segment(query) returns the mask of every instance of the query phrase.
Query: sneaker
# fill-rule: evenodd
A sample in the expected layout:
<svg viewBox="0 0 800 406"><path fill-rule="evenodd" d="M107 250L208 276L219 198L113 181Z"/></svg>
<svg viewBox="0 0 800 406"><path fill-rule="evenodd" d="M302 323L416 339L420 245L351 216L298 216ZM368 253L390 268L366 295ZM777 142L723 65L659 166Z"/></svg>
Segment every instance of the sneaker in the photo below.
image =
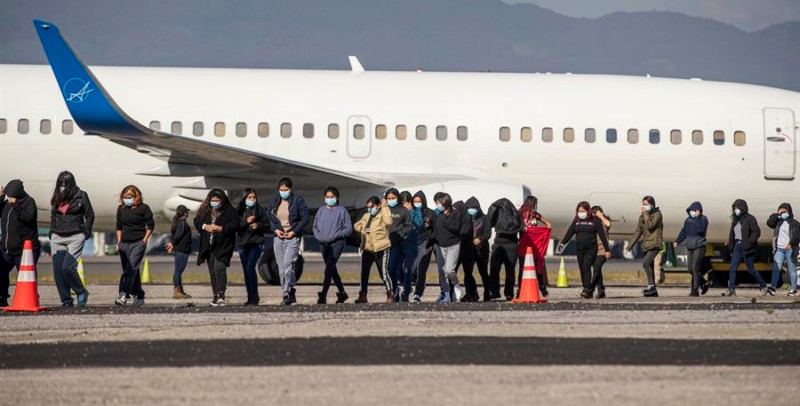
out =
<svg viewBox="0 0 800 406"><path fill-rule="evenodd" d="M72 308L74 307L73 303L62 303L61 308L66 309Z"/></svg>
<svg viewBox="0 0 800 406"><path fill-rule="evenodd" d="M215 294L213 299L210 303L210 306L215 307L221 307L226 305L225 300L225 299L221 297L217 294Z"/></svg>
<svg viewBox="0 0 800 406"><path fill-rule="evenodd" d="M123 306L127 305L127 301L128 299L127 295L123 292L121 292L118 297L114 302L116 305Z"/></svg>
<svg viewBox="0 0 800 406"><path fill-rule="evenodd" d="M465 303L472 302L478 302L480 299L479 295L475 292L470 292L472 293L468 293L463 297L462 297L460 301Z"/></svg>
<svg viewBox="0 0 800 406"><path fill-rule="evenodd" d="M142 307L145 305L145 301L144 298L140 298L138 297L134 300L133 305L135 307Z"/></svg>
<svg viewBox="0 0 800 406"><path fill-rule="evenodd" d="M705 295L708 291L710 287L710 285L708 282L704 282L700 287L700 293L701 295Z"/></svg>
<svg viewBox="0 0 800 406"><path fill-rule="evenodd" d="M602 299L606 298L606 295L605 290L598 290L598 292L596 296L597 299Z"/></svg>
<svg viewBox="0 0 800 406"><path fill-rule="evenodd" d="M770 293L770 288L768 287L763 287L762 289L761 287L759 291L762 296L768 296ZM772 295L774 296L774 292Z"/></svg>
<svg viewBox="0 0 800 406"><path fill-rule="evenodd" d="M291 299L289 294L285 294L283 297L281 304L285 306L291 305L292 303Z"/></svg>
<svg viewBox="0 0 800 406"><path fill-rule="evenodd" d="M414 304L418 304L422 303L421 298L419 295L415 295L413 301Z"/></svg>
<svg viewBox="0 0 800 406"><path fill-rule="evenodd" d="M358 298L356 299L354 303L357 304L366 304L368 303L367 292L363 291L360 291L359 294Z"/></svg>
<svg viewBox="0 0 800 406"><path fill-rule="evenodd" d="M729 289L726 290L726 291L722 293L722 296L727 297L737 296L735 290Z"/></svg>
<svg viewBox="0 0 800 406"><path fill-rule="evenodd" d="M489 302L492 300L492 296L490 292L488 291L484 291L483 297L483 301L485 302Z"/></svg>
<svg viewBox="0 0 800 406"><path fill-rule="evenodd" d="M293 304L297 302L296 296L296 292L295 288L292 288L289 293L289 297L290 303L288 304Z"/></svg>
<svg viewBox="0 0 800 406"><path fill-rule="evenodd" d="M436 303L439 304L448 304L452 302L451 296L449 292L444 292L437 301Z"/></svg>
<svg viewBox="0 0 800 406"><path fill-rule="evenodd" d="M404 293L400 295L400 302L403 303L408 303L410 295L408 293Z"/></svg>
<svg viewBox="0 0 800 406"><path fill-rule="evenodd" d="M81 294L77 295L77 297L78 307L82 308L86 306L88 300L89 294L89 293L86 289L83 294Z"/></svg>
<svg viewBox="0 0 800 406"><path fill-rule="evenodd" d="M258 306L260 302L261 301L255 300L249 300L242 305L247 306Z"/></svg>
<svg viewBox="0 0 800 406"><path fill-rule="evenodd" d="M586 299L591 299L593 296L593 292L591 291L583 290L580 295L581 298Z"/></svg>
<svg viewBox="0 0 800 406"><path fill-rule="evenodd" d="M453 287L453 291L452 302L459 302L461 298L461 288L460 284L456 283Z"/></svg>
<svg viewBox="0 0 800 406"><path fill-rule="evenodd" d="M648 286L647 288L642 291L643 296L646 297L658 297L658 292L656 287L654 286Z"/></svg>
<svg viewBox="0 0 800 406"><path fill-rule="evenodd" d="M696 289L691 289L690 292L689 297L699 297L700 295L698 290Z"/></svg>
<svg viewBox="0 0 800 406"><path fill-rule="evenodd" d="M787 296L795 297L798 296L798 291L796 290L790 290L792 291L788 292Z"/></svg>
<svg viewBox="0 0 800 406"><path fill-rule="evenodd" d="M765 296L767 295L771 296L775 296L776 292L776 289L770 286L766 288ZM763 289L762 290L763 292Z"/></svg>
<svg viewBox="0 0 800 406"><path fill-rule="evenodd" d="M326 304L327 300L325 295L321 292L318 292L318 297L317 304L322 305Z"/></svg>
<svg viewBox="0 0 800 406"><path fill-rule="evenodd" d="M346 302L346 301L349 297L346 292L339 292L335 295L337 296L336 304L341 304Z"/></svg>

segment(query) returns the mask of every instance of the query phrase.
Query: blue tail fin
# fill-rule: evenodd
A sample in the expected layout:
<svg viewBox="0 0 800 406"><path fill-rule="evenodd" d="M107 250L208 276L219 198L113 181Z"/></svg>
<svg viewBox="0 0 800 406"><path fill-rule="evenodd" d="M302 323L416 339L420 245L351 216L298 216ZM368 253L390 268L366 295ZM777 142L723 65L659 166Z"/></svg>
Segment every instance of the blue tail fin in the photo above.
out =
<svg viewBox="0 0 800 406"><path fill-rule="evenodd" d="M122 136L138 136L147 130L129 117L121 110L88 68L75 53L60 33L57 27L53 23L37 20L33 22L50 65L55 75L66 104L76 123L85 131L90 134L110 134Z"/></svg>

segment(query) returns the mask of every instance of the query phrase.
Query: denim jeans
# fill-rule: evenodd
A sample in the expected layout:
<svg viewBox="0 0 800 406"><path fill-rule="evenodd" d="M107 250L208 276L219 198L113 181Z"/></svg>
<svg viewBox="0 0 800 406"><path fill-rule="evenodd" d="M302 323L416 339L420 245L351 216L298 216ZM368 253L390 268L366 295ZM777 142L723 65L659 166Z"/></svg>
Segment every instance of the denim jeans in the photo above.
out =
<svg viewBox="0 0 800 406"><path fill-rule="evenodd" d="M187 265L190 254L174 251L174 262L173 285L175 287L182 287L182 275Z"/></svg>
<svg viewBox="0 0 800 406"><path fill-rule="evenodd" d="M296 237L291 239L286 239L274 238L273 244L275 256L279 271L282 291L284 295L288 295L295 286L296 282L295 270L295 266L299 253L300 237Z"/></svg>
<svg viewBox="0 0 800 406"><path fill-rule="evenodd" d="M779 282L781 267L784 263L786 263L792 291L797 291L798 279L795 260L796 258L796 254L792 249L778 248L774 254L774 266L772 275L771 286L776 289Z"/></svg>
<svg viewBox="0 0 800 406"><path fill-rule="evenodd" d="M143 240L132 242L119 242L119 255L123 272L120 278L119 288L119 292L139 298L144 300L145 294L142 288L140 267L145 255L146 245Z"/></svg>
<svg viewBox="0 0 800 406"><path fill-rule="evenodd" d="M441 284L442 292L445 293L449 293L451 286L457 286L459 283L457 275L457 267L459 260L461 246L459 242L453 245L446 247L441 247L442 255L444 259L444 263L443 265L445 277L445 282Z"/></svg>
<svg viewBox="0 0 800 406"><path fill-rule="evenodd" d="M755 255L749 256L744 255L743 249L741 241L736 241L732 254L731 265L730 264L728 290L735 290L736 274L738 268L741 263L745 262L748 272L753 276L760 287L765 288L766 284L758 272L755 271Z"/></svg>
<svg viewBox="0 0 800 406"><path fill-rule="evenodd" d="M245 285L247 293L247 301L251 303L258 303L260 300L260 296L258 292L258 277L256 269L258 262L263 250L262 245L249 245L237 247L237 249L243 269Z"/></svg>
<svg viewBox="0 0 800 406"><path fill-rule="evenodd" d="M345 243L345 239L339 239L329 243L321 243L321 253L325 264L323 284L321 294L326 297L332 281L334 282L339 292L344 292L344 288L337 267L337 263L343 251Z"/></svg>
<svg viewBox="0 0 800 406"><path fill-rule="evenodd" d="M70 293L70 289L78 295L84 294L86 290L81 280L77 270L79 261L81 257L85 242L85 236L80 233L69 236L61 236L57 234L53 234L51 238L51 251L53 254L52 260L54 280L59 294L62 305L72 305L74 301Z"/></svg>

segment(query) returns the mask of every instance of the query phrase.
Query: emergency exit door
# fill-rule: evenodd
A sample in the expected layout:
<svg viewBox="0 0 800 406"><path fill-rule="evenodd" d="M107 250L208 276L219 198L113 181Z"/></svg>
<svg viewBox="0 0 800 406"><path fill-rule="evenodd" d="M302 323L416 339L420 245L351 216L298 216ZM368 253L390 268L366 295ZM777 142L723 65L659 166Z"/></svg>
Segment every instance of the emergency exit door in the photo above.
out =
<svg viewBox="0 0 800 406"><path fill-rule="evenodd" d="M783 180L791 180L795 178L797 159L797 141L793 111L788 109L764 109L764 140L765 144L764 163L764 175L766 179Z"/></svg>
<svg viewBox="0 0 800 406"><path fill-rule="evenodd" d="M347 124L348 128L347 135L347 153L351 158L360 159L367 158L371 152L371 141L372 137L371 128L371 122L369 117L361 115L355 115L348 118Z"/></svg>

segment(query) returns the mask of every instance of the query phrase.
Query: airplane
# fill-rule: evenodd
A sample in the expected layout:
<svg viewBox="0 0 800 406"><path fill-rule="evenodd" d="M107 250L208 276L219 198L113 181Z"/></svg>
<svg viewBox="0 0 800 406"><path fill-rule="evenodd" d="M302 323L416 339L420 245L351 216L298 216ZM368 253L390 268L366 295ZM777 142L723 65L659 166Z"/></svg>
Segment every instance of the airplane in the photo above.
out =
<svg viewBox="0 0 800 406"><path fill-rule="evenodd" d="M797 173L800 92L753 85L699 80L605 75L368 71L352 56L350 71L127 67L88 67L76 54L53 22L33 21L50 66L0 64L0 183L19 177L39 204L41 223L49 222L49 200L58 172L72 170L80 187L90 194L97 217L97 230L113 231L120 190L127 184L139 185L162 230L179 204L196 209L210 188L222 187L235 197L244 187L256 187L262 204L273 197L279 177L292 176L298 192L315 208L323 204L322 189L333 184L342 190L342 205L360 209L370 195L381 195L389 186L411 191L424 190L429 198L437 191L449 192L456 200L477 196L485 211L494 200L504 197L519 205L529 193L539 197L539 211L554 223L553 237L559 238L575 215L575 205L583 199L603 207L613 220L612 239L630 237L637 223L643 195L654 196L663 213L666 239L676 236L691 201L701 201L710 220L709 241L724 242L728 238L732 201L743 197L761 225L780 203L790 201L800 211L800 178ZM772 233L764 231L761 239L768 242Z"/></svg>

